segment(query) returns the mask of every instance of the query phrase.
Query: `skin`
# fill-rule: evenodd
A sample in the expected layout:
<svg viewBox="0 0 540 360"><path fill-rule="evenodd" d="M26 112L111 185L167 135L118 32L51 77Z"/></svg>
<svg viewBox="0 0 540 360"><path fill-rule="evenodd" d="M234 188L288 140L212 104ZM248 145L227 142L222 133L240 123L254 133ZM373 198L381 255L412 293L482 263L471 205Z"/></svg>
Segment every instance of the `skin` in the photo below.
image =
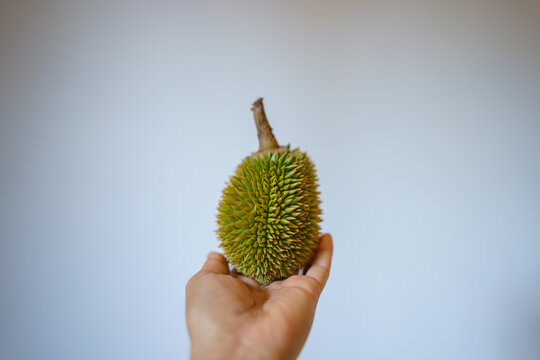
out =
<svg viewBox="0 0 540 360"><path fill-rule="evenodd" d="M260 285L254 280L230 271L226 260L222 254L211 252L201 270L190 279L186 286L186 315L188 331L191 339L191 359L295 359L299 354L308 336L313 320L317 303L329 275L333 250L333 242L330 234L325 234L320 237L319 248L311 265L304 275L295 275L281 281L277 281L265 286Z"/></svg>

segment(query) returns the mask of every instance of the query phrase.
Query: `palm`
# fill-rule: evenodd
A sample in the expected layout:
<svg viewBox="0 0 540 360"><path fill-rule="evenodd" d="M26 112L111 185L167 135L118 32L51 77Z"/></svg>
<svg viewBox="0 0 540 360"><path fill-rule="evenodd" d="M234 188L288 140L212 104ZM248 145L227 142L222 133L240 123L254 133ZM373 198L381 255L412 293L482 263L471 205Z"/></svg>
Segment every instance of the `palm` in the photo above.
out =
<svg viewBox="0 0 540 360"><path fill-rule="evenodd" d="M218 323L221 335L219 342L226 341L244 349L250 354L257 354L261 357L286 359L299 353L310 329L319 295L328 275L332 249L331 245L324 247L323 242L311 268L306 275L296 275L282 281L277 281L262 287L252 279L243 276L230 274L220 254L211 254L208 262L213 262L213 271L202 271L193 277L187 288L189 292L187 305L188 325L192 338L199 336L207 337ZM197 302L191 305L190 298Z"/></svg>

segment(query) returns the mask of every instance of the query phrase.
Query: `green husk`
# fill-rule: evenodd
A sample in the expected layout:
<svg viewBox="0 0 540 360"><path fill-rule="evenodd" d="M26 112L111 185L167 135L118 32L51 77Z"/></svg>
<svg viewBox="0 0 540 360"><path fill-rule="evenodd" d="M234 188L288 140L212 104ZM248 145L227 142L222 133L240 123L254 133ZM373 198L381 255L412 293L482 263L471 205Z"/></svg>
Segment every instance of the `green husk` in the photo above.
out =
<svg viewBox="0 0 540 360"><path fill-rule="evenodd" d="M275 143L265 147L268 141L261 142L261 149L243 160L227 184L218 207L217 221L218 225L217 234L228 261L241 273L254 279L261 284L265 284L294 275L311 260L317 246L321 211L315 166L306 154L298 149L291 150L290 146L280 147L274 139ZM257 114L254 110L258 130L262 129L257 121ZM253 104L262 106L262 98ZM262 113L267 124L263 108Z"/></svg>

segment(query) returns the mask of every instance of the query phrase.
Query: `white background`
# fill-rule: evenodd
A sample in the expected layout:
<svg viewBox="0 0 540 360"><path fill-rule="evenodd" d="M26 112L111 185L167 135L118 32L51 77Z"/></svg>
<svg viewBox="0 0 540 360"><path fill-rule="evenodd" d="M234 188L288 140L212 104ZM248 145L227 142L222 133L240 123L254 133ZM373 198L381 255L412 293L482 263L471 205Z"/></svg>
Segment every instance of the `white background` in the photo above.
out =
<svg viewBox="0 0 540 360"><path fill-rule="evenodd" d="M180 359L188 357L189 343L184 321L184 285L211 250L216 250L215 214L222 187L241 159L258 147L250 107L255 98L264 96L268 117L279 141L308 151L318 168L324 213L323 229L334 234L335 252L331 277L320 301L313 328L300 359L539 359L540 351L540 5L537 1L145 1L13 1L0 4L0 359Z"/></svg>

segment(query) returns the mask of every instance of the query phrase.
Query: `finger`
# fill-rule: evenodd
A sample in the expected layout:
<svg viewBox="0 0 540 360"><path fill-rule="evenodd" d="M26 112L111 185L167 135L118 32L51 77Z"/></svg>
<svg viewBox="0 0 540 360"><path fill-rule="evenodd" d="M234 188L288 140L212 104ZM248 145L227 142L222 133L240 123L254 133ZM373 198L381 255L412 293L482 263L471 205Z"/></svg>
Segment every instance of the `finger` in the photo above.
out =
<svg viewBox="0 0 540 360"><path fill-rule="evenodd" d="M318 240L319 240L316 251L312 256L308 263L302 268L300 272L301 272L300 275L306 275L308 270L310 269L321 247L321 242L323 237L326 236L330 236L331 238L331 235L327 233L321 235Z"/></svg>
<svg viewBox="0 0 540 360"><path fill-rule="evenodd" d="M218 274L229 274L229 269L225 258L222 254L215 252L210 252L205 263L204 264L201 269L201 272L206 272Z"/></svg>
<svg viewBox="0 0 540 360"><path fill-rule="evenodd" d="M230 272L230 275L242 281L247 285L253 288L257 288L261 285L255 280L251 278L246 276L240 272L233 266Z"/></svg>
<svg viewBox="0 0 540 360"><path fill-rule="evenodd" d="M333 243L332 236L328 233L322 235L319 245L318 250L310 268L307 271L306 276L312 277L320 283L322 289L325 285L329 276L333 251Z"/></svg>
<svg viewBox="0 0 540 360"><path fill-rule="evenodd" d="M253 279L240 274L238 274L234 276L234 277L240 280L245 283L249 287L253 289L257 289L261 287L261 286L257 281Z"/></svg>

